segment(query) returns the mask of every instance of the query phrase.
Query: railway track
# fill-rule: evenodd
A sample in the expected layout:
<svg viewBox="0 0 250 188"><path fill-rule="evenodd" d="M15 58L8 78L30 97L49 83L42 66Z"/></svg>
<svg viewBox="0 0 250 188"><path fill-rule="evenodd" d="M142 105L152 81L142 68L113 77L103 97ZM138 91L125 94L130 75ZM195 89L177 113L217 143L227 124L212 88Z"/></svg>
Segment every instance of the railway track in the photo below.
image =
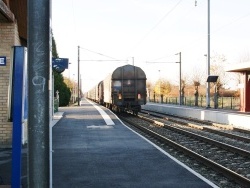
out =
<svg viewBox="0 0 250 188"><path fill-rule="evenodd" d="M194 119L190 118L173 116L160 113L158 113L150 111L143 111L143 114L147 114L149 117L154 119L154 117L158 120L168 120L164 123L177 126L191 130L192 130L194 133L196 128L196 130L202 130L200 131L196 131L200 134L208 135L205 133L208 132L210 136L211 135L210 133L216 134L221 136L218 136L218 139L223 139L223 140L228 138L229 143L231 138L232 140L230 144L236 145L234 146L238 147L243 147L243 149L246 149L250 151L250 130L243 129L232 127L234 126L220 124L211 122ZM245 144L241 144L242 141Z"/></svg>
<svg viewBox="0 0 250 188"><path fill-rule="evenodd" d="M227 177L227 180L210 180L212 181L221 187L250 187L250 154L249 150L213 139L214 136L205 136L198 133L203 129L199 129L198 132L192 132L186 128L186 125L195 124L190 119L185 121L177 120L177 117L171 119L168 117L159 117L155 118L155 116L162 116L157 114L152 116L148 113L145 115L139 115L140 118L126 115L119 118L134 126L146 135L150 135L150 139L156 140L157 144L161 146L167 146L168 150L175 153L177 152L180 156L184 155L191 160L198 161L203 167L198 167L202 169L204 166L209 168L209 174L213 173L211 169L219 175L217 176ZM200 126L204 127L210 125L211 127L211 122L206 122L202 126L202 122L196 122L196 126ZM208 132L205 133L210 135L215 133ZM221 137L221 134L216 134L216 137ZM210 175L206 175L208 179L211 179ZM215 176L213 179L221 179ZM248 141L239 141L241 142L248 143ZM160 122L157 118L160 118Z"/></svg>

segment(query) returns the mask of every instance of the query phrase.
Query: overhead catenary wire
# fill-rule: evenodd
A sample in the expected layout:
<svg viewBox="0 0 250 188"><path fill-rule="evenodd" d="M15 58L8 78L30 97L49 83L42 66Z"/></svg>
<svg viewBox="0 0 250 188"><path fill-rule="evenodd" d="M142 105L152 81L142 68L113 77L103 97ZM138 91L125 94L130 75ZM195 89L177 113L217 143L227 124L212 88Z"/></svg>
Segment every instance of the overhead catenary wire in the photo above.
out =
<svg viewBox="0 0 250 188"><path fill-rule="evenodd" d="M78 35L77 32L76 24L77 26L76 22L75 11L74 6L75 8L74 0L71 0L72 15L73 19L73 33L75 34L72 34L76 36ZM78 46L79 45L77 40L75 37L75 42L74 40L75 46Z"/></svg>
<svg viewBox="0 0 250 188"><path fill-rule="evenodd" d="M146 63L149 62L155 62L162 59L171 57L175 57L174 56L173 54L169 54L161 57L155 58L149 61L146 61Z"/></svg>
<svg viewBox="0 0 250 188"><path fill-rule="evenodd" d="M158 62L154 61L156 62L152 61L148 61L145 63L179 63L177 62Z"/></svg>
<svg viewBox="0 0 250 188"><path fill-rule="evenodd" d="M116 58L106 55L102 54L103 53L96 52L92 50L85 48L82 47L78 45L80 49L82 49L88 51L92 53L94 53L107 58L113 59L112 61L129 61L127 60L119 60ZM72 6L73 12L72 10L73 14L73 21L74 33L77 34L76 24L75 20L75 16L74 12L75 14L74 7L74 0L72 0ZM82 61L110 61L112 60L79 60ZM79 42L75 41L76 44Z"/></svg>
<svg viewBox="0 0 250 188"><path fill-rule="evenodd" d="M165 17L162 17L158 23L158 24L155 25L154 28L153 27L149 33L153 31L166 17L167 16L173 11L174 11L181 2L180 0L168 13L163 16ZM171 50L172 52L171 52L166 55L159 57L155 58L152 60L150 61L155 61L165 58L171 57L173 56L173 51L176 51L181 50L179 48L175 50ZM192 13L195 8L196 7L192 7L192 8L187 10L184 16L185 17L186 17L191 13ZM174 25L178 24L177 23L176 21L174 24L170 25L169 26L170 29L172 29ZM142 39L141 42L143 41Z"/></svg>
<svg viewBox="0 0 250 188"><path fill-rule="evenodd" d="M230 20L226 23L225 24L221 24L221 26L214 29L209 33L211 34L215 34L220 31L227 27L236 23L245 18L250 16L250 12L249 12L245 14ZM181 45L180 48L181 49L183 50L181 51L185 51L185 49L191 49L189 48L202 40L206 40L205 39L207 36L208 35L204 33L204 35L197 37L197 38L190 41L186 43ZM170 56L172 55L167 55L165 56L161 56L163 57L156 58L153 60L151 61L153 61L169 57ZM195 1L195 6L197 6L197 1Z"/></svg>
<svg viewBox="0 0 250 188"><path fill-rule="evenodd" d="M174 5L172 9L171 9L162 17L161 18L147 33L136 43L133 49L133 50L130 51L132 51L146 39L151 32L159 26L157 25L160 25L166 18L168 16L173 12L182 1L183 0L181 0L177 2L178 3Z"/></svg>
<svg viewBox="0 0 250 188"><path fill-rule="evenodd" d="M117 61L129 61L127 60L117 60L119 59L115 60L100 60L96 59L98 60L79 60L82 61L112 61L110 62L114 61L112 62Z"/></svg>
<svg viewBox="0 0 250 188"><path fill-rule="evenodd" d="M82 49L88 51L92 53L99 54L97 55L103 56L107 58L113 59L113 61L127 61L125 60L119 60L116 58L106 55L102 54L103 53L96 52L92 50L90 50L86 48L80 47L80 49ZM112 61L110 60L79 60L82 61Z"/></svg>
<svg viewBox="0 0 250 188"><path fill-rule="evenodd" d="M145 38L159 25L164 21L166 17L172 13L181 2L183 0L179 0L181 1L177 2L177 4L163 16L156 24L156 25L153 26L149 31L142 39L143 41L144 39Z"/></svg>
<svg viewBox="0 0 250 188"><path fill-rule="evenodd" d="M225 27L229 26L237 22L242 19L247 17L250 16L250 12L248 12L248 13L236 18L233 20L232 20L229 22L214 30L213 33L215 33L224 28Z"/></svg>

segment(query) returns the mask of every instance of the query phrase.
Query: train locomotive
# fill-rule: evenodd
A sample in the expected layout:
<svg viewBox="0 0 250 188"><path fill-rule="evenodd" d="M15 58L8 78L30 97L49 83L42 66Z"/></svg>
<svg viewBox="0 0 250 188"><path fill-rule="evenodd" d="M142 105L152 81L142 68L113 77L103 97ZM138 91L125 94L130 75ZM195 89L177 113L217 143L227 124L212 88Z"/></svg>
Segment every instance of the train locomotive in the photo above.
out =
<svg viewBox="0 0 250 188"><path fill-rule="evenodd" d="M120 112L127 111L133 112L133 114L137 114L141 109L141 105L146 104L146 76L143 70L139 67L131 65L125 65L115 69L112 74L109 75L97 85L88 92L86 93L86 97L116 112Z"/></svg>

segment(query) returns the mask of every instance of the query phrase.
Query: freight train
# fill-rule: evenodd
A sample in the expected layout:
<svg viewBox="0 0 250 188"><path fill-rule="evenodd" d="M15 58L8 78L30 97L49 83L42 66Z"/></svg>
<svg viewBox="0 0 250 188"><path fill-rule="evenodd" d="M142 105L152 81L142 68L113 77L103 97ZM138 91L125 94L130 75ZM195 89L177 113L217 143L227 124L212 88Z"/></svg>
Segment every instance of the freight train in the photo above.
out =
<svg viewBox="0 0 250 188"><path fill-rule="evenodd" d="M139 67L131 65L125 65L115 69L114 71L103 80L98 83L98 84L85 94L85 97L98 103L116 112L130 111L134 114L138 114L141 109L141 105L146 104L146 76L144 71Z"/></svg>

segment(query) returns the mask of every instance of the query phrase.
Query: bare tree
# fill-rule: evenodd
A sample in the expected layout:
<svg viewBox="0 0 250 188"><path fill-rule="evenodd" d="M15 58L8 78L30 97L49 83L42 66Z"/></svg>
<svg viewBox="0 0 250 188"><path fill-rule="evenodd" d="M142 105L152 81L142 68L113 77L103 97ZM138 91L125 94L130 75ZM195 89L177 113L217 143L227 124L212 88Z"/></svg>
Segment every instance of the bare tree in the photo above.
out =
<svg viewBox="0 0 250 188"><path fill-rule="evenodd" d="M245 62L249 62L250 60L250 52L248 51L246 51L242 53L239 59L239 63Z"/></svg>
<svg viewBox="0 0 250 188"><path fill-rule="evenodd" d="M216 91L215 91L218 95L222 86L226 84L230 80L229 73L226 73L225 70L225 65L226 59L224 55L223 54L219 54L215 53L215 55L211 57L211 68L210 66L211 73L212 75L216 75L219 76L216 83L215 82Z"/></svg>
<svg viewBox="0 0 250 188"><path fill-rule="evenodd" d="M156 83L154 87L154 90L155 94L159 96L160 98L161 103L163 100L163 96L167 96L171 91L171 83L165 79L161 78L162 79L159 79Z"/></svg>
<svg viewBox="0 0 250 188"><path fill-rule="evenodd" d="M193 84L193 82L199 82L201 84L205 83L205 82L207 75L205 74L205 70L201 70L200 67L196 66L193 68L193 69L192 73L190 77L190 84Z"/></svg>
<svg viewBox="0 0 250 188"><path fill-rule="evenodd" d="M202 72L199 68L200 67L194 67L193 71L192 72L190 83L190 84L194 86L194 90L195 90L194 94L195 98L195 106L198 106L199 88L199 87L203 81L204 82L205 82L205 78L206 76L203 70Z"/></svg>
<svg viewBox="0 0 250 188"><path fill-rule="evenodd" d="M222 54L215 53L214 56L211 57L211 66L210 68L212 75L217 75L218 77L217 82L214 83L214 108L218 108L218 99L220 91L220 89L230 81L229 73L225 72L225 69L226 57Z"/></svg>

